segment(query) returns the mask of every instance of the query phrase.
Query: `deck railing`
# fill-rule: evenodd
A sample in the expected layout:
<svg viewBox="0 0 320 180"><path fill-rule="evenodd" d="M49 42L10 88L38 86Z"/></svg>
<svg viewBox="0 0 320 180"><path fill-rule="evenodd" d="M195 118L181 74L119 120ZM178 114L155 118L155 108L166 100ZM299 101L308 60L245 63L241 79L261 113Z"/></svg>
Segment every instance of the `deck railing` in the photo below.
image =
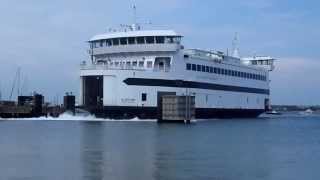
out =
<svg viewBox="0 0 320 180"><path fill-rule="evenodd" d="M140 71L144 71L148 70L156 72L169 72L170 70L171 69L167 67L163 69L155 68L150 68L135 66L131 66L121 65L123 66L117 65L119 66L104 64L86 64L82 63L81 65L80 63L80 69L83 70L129 70Z"/></svg>

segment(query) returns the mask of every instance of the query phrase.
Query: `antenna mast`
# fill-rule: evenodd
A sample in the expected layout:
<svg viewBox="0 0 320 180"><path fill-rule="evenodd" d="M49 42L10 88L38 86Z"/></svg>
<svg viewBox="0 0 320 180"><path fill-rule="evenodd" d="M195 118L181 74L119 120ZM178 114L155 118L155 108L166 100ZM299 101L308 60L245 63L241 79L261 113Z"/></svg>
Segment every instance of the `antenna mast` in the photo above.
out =
<svg viewBox="0 0 320 180"><path fill-rule="evenodd" d="M238 34L236 31L235 36L236 37L234 37L232 45L233 45L233 52L232 56L236 58L240 58L238 44Z"/></svg>
<svg viewBox="0 0 320 180"><path fill-rule="evenodd" d="M137 18L136 5L133 5L133 23L136 24L137 24Z"/></svg>

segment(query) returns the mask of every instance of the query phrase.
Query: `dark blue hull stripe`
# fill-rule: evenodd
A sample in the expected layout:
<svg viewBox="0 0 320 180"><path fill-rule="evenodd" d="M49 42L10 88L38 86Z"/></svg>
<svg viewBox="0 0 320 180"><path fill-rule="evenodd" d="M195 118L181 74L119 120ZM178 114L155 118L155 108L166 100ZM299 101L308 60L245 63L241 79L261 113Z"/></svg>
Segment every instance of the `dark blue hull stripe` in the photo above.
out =
<svg viewBox="0 0 320 180"><path fill-rule="evenodd" d="M175 80L154 79L136 78L128 78L123 81L123 82L128 85L143 86L154 86L167 87L188 88L202 89L213 90L227 91L236 92L252 93L259 94L264 94L269 95L270 93L269 89L263 89L244 87L234 86L217 84L198 82L191 81Z"/></svg>

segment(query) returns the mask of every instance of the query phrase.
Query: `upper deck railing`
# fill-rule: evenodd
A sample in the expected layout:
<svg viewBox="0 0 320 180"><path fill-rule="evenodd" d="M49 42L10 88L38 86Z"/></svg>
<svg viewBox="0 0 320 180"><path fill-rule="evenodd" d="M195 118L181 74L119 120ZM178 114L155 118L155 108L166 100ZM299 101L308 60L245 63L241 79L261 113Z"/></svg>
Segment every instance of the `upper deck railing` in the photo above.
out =
<svg viewBox="0 0 320 180"><path fill-rule="evenodd" d="M135 66L119 65L119 66L104 64L89 64L81 63L80 66L80 70L125 70L142 71L146 71L163 72L169 72L170 70L170 68L168 67L164 68L150 67L152 68L142 67Z"/></svg>
<svg viewBox="0 0 320 180"><path fill-rule="evenodd" d="M147 52L174 52L178 50L182 46L178 44L135 44L133 45L123 45L106 47L102 47L94 48L89 50L89 54L94 55L108 54L125 53Z"/></svg>

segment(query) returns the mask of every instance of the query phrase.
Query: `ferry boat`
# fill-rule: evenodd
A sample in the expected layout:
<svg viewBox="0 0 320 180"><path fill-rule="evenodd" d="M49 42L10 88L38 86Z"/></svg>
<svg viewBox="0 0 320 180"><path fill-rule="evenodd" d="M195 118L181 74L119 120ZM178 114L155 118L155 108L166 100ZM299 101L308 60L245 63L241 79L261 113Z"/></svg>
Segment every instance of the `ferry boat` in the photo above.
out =
<svg viewBox="0 0 320 180"><path fill-rule="evenodd" d="M195 116L200 119L217 118L253 118L269 110L270 103L269 72L274 69L274 58L266 56L257 56L246 58L240 58L236 44L237 38L234 43L234 50L232 55L218 51L185 48L182 43L183 36L173 30L158 30L142 29L140 25L135 23L121 30L111 30L107 33L94 36L88 41L89 47L88 52L90 56L88 60L81 63L80 76L80 106L99 117L112 118L159 118L161 113L161 100L164 95L186 95L195 96Z"/></svg>

